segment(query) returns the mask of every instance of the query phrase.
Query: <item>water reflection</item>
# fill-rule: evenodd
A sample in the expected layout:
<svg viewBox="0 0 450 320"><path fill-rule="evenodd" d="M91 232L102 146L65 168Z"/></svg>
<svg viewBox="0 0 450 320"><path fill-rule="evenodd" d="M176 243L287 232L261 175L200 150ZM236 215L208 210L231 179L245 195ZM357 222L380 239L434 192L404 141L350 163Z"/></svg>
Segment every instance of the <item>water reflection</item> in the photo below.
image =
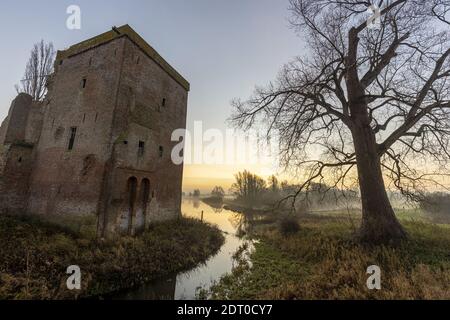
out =
<svg viewBox="0 0 450 320"><path fill-rule="evenodd" d="M114 297L115 300L175 300L175 292L177 281L176 275L163 280L155 281L135 289L125 292L119 294Z"/></svg>
<svg viewBox="0 0 450 320"><path fill-rule="evenodd" d="M198 209L200 206L201 201L200 200L199 198L195 198L191 199L194 209Z"/></svg>
<svg viewBox="0 0 450 320"><path fill-rule="evenodd" d="M234 261L233 258L234 253L244 244L248 244L250 250L253 248L252 243L241 236L246 233L247 220L240 214L222 208L222 206L214 208L204 203L198 199L184 199L182 205L183 216L201 219L206 222L216 225L224 232L225 242L219 252L205 263L192 270L157 281L148 284L139 288L125 292L116 296L115 299L144 300L167 300L174 299L179 300L196 298L196 294L200 288L204 289L208 289L214 281L218 281L221 277L232 270Z"/></svg>
<svg viewBox="0 0 450 320"><path fill-rule="evenodd" d="M218 208L214 207L213 208L214 212L218 214L223 212L224 208L223 210L223 207L216 207Z"/></svg>

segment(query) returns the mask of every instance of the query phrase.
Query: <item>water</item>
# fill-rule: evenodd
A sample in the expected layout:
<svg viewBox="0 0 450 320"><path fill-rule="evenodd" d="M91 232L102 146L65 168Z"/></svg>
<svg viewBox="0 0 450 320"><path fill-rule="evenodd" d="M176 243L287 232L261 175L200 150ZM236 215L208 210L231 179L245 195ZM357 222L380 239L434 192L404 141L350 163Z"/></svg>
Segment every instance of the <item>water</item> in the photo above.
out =
<svg viewBox="0 0 450 320"><path fill-rule="evenodd" d="M227 210L220 208L214 208L198 200L190 199L183 199L182 206L182 212L184 216L201 219L203 210L203 221L216 225L220 230L224 232L225 241L219 252L214 256L210 257L206 263L186 272L180 273L164 279L158 280L138 288L126 291L115 296L115 299L143 300L166 299L177 299L175 300L195 299L199 288L208 289L214 281L217 281L224 275L231 272L234 262L233 255L242 245L247 244L251 248L251 243L241 236L246 227L243 215Z"/></svg>

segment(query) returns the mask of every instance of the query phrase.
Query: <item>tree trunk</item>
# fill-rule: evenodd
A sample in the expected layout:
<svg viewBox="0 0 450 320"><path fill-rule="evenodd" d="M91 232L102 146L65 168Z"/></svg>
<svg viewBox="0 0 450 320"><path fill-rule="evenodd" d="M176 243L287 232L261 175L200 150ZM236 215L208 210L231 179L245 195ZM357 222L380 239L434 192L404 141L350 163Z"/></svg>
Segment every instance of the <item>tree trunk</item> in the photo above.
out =
<svg viewBox="0 0 450 320"><path fill-rule="evenodd" d="M358 173L362 204L362 222L360 232L360 237L362 241L375 244L388 243L395 243L406 238L406 233L397 219L393 209L388 198L382 174L380 157L378 153L375 136L367 121L360 121L356 120L352 132L357 161Z"/></svg>

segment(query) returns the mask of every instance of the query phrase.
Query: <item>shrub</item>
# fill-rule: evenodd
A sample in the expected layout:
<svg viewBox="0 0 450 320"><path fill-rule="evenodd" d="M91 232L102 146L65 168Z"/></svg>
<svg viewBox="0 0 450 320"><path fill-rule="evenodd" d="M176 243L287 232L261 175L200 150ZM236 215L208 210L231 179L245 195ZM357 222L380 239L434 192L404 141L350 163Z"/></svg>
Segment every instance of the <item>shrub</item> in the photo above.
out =
<svg viewBox="0 0 450 320"><path fill-rule="evenodd" d="M285 236L293 235L297 233L300 229L300 227L298 221L295 217L291 216L285 216L280 219L279 224L279 230L282 235Z"/></svg>
<svg viewBox="0 0 450 320"><path fill-rule="evenodd" d="M435 218L439 218L450 219L450 194L444 193L430 193L421 201L420 205L421 209L431 215Z"/></svg>

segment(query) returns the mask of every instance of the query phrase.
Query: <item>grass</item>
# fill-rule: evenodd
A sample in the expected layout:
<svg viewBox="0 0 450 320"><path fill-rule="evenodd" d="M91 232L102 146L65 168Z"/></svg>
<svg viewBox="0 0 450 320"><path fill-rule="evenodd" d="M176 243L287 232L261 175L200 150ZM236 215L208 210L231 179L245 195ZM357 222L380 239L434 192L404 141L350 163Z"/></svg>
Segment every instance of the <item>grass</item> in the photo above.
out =
<svg viewBox="0 0 450 320"><path fill-rule="evenodd" d="M232 273L225 276L211 288L210 296L214 299L450 299L450 225L435 225L415 219L417 212L411 220L407 213L403 212L403 223L411 238L397 247L376 246L366 247L355 242L353 226L344 216L317 216L309 215L299 219L300 229L296 234L286 237L281 235L276 223L268 224L259 224L254 226L252 236L258 239L250 263L244 259L237 259L237 266ZM381 290L368 290L366 283L369 276L365 272L370 265L378 265L381 269ZM356 217L353 224L358 225Z"/></svg>
<svg viewBox="0 0 450 320"><path fill-rule="evenodd" d="M99 296L140 285L155 279L189 269L206 260L212 254L218 251L225 239L218 229L195 220L185 219L155 224L147 231L139 237L100 241L82 236L82 234L54 224L46 223L27 218L0 216L0 293L0 300L9 299L72 299ZM75 292L67 290L66 285L67 276L66 270L69 265L79 265L82 273L82 290Z"/></svg>

